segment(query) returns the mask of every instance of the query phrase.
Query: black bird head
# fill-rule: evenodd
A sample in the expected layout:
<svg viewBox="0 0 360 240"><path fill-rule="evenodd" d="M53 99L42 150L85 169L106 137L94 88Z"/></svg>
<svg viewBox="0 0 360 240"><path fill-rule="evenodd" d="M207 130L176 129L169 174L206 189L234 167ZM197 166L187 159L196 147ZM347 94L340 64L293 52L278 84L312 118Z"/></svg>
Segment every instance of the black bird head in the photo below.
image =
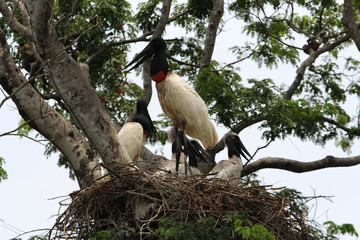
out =
<svg viewBox="0 0 360 240"><path fill-rule="evenodd" d="M239 158L241 154L247 161L249 161L248 157L244 154L247 154L251 159L251 156L249 152L247 150L237 134L233 132L230 132L225 135L225 144L228 148L228 157L230 158L234 155L238 156Z"/></svg>
<svg viewBox="0 0 360 240"><path fill-rule="evenodd" d="M165 78L168 73L168 64L165 52L166 50L166 44L163 38L160 37L152 39L149 44L126 66L125 69L130 66L136 62L137 62L133 67L128 70L130 71L137 67L148 59L154 55L151 62L151 67L150 69L151 77L154 81L159 82L165 79Z"/></svg>
<svg viewBox="0 0 360 240"><path fill-rule="evenodd" d="M157 132L155 126L154 126L150 116L147 109L147 105L146 101L141 99L137 101L137 106L136 104L137 111L136 109L136 114L133 119L133 122L137 122L141 124L144 130L144 134L146 135L150 132L154 133L155 135L156 136L157 136Z"/></svg>
<svg viewBox="0 0 360 240"><path fill-rule="evenodd" d="M197 158L201 158L202 159L206 162L208 162L207 158L211 159L211 157L201 145L198 141L194 139L190 140L186 137L186 143L188 147L188 151L186 154L188 155L189 159L189 166L193 167L197 167L198 166L198 162ZM184 147L183 149L184 144L183 139L184 139L183 132L179 131L180 136L181 144L178 144L176 137L176 133L174 128L171 128L168 134L169 139L172 143L172 153L175 154L178 146L180 149L180 151L184 152Z"/></svg>

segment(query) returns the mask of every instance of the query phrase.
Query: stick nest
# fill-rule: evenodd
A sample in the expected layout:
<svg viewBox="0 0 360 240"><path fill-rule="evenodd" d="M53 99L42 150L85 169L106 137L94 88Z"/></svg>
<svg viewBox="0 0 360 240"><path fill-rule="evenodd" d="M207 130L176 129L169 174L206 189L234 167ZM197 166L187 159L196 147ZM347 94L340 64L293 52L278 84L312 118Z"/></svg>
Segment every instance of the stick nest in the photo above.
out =
<svg viewBox="0 0 360 240"><path fill-rule="evenodd" d="M112 163L111 167L105 166L110 172L113 177L106 179L102 179L79 191L70 194L71 202L66 209L58 218L50 234L52 239L89 239L89 233L107 229L116 229L124 225L131 226L140 238L146 239L149 233L153 232L158 218L163 216L185 222L193 222L211 216L220 221L225 214L237 212L244 212L252 223L265 226L276 239L310 239L303 215L292 206L289 200L274 194L275 189L263 187L241 187L221 179L209 179L191 176L185 177L172 175L160 176L154 176L132 167Z"/></svg>

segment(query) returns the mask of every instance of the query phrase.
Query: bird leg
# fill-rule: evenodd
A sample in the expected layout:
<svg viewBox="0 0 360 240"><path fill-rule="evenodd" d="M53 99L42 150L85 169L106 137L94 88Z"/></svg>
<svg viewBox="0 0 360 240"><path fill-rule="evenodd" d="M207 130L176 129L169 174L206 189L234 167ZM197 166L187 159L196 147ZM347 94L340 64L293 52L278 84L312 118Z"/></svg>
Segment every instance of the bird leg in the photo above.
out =
<svg viewBox="0 0 360 240"><path fill-rule="evenodd" d="M176 172L176 175L178 175L179 166L181 153L181 139L180 134L177 127L176 129L175 127L175 141L176 151L175 155L176 159L176 164L175 168Z"/></svg>
<svg viewBox="0 0 360 240"><path fill-rule="evenodd" d="M182 122L183 136L183 140L182 138L184 149L184 168L185 176L187 176L187 162L188 148L186 135L185 128L185 122Z"/></svg>

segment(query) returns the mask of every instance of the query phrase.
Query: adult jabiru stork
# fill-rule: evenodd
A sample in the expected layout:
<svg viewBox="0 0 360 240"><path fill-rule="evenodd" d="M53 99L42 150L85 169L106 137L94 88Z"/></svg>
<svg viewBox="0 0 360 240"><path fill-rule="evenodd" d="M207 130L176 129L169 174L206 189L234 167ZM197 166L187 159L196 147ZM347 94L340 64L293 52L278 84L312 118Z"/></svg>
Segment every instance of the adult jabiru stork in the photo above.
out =
<svg viewBox="0 0 360 240"><path fill-rule="evenodd" d="M248 161L248 157L245 155L251 156L240 139L237 134L233 132L230 132L226 134L224 139L226 147L228 148L228 160L223 160L218 163L209 173L208 178L213 178L232 179L239 180L241 176L241 172L243 168L242 159L241 161L240 154Z"/></svg>
<svg viewBox="0 0 360 240"><path fill-rule="evenodd" d="M209 119L207 107L202 99L195 90L188 85L179 75L168 71L168 63L165 52L166 50L166 45L165 40L159 37L153 39L125 68L130 66L137 61L138 61L129 71L137 67L152 56L150 71L152 80L156 82L158 98L164 114L170 118L177 133L177 138L181 139L178 130L179 128L183 131L185 139L185 127L186 129L186 134L201 141L206 150L211 149L216 145L218 138L214 125ZM180 149L177 149L177 170L180 157ZM187 152L186 140L183 140L184 146L184 151Z"/></svg>
<svg viewBox="0 0 360 240"><path fill-rule="evenodd" d="M120 150L123 155L124 153L126 163L137 162L142 147L146 141L146 137L152 132L156 135L157 133L155 128L153 124L147 109L147 103L143 100L138 100L136 107L136 113L131 122L125 123L118 133L118 138L120 145Z"/></svg>

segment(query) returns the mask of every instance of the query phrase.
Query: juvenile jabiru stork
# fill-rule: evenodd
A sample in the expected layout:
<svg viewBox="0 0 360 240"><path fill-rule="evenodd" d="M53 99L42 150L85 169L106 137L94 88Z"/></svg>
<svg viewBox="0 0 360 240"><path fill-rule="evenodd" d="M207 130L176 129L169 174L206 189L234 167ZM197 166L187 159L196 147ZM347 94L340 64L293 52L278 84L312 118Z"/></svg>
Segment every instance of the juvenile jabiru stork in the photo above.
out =
<svg viewBox="0 0 360 240"><path fill-rule="evenodd" d="M211 178L234 179L239 179L241 176L241 172L243 168L242 159L241 161L240 154L248 161L248 157L245 155L251 156L240 139L237 134L233 132L230 132L226 134L224 139L226 147L228 148L228 160L222 160L209 172L209 176L206 178Z"/></svg>
<svg viewBox="0 0 360 240"><path fill-rule="evenodd" d="M185 138L185 127L186 129L186 134L201 141L206 150L211 149L216 145L218 138L214 125L209 119L207 107L202 99L195 90L188 85L179 75L168 71L168 63L165 52L166 50L166 45L165 40L159 37L153 39L125 68L130 66L137 61L138 61L129 71L137 67L146 60L153 56L150 67L151 79L156 82L156 85L159 101L163 111L171 120L176 131L180 128L183 132ZM177 149L177 166L178 166L180 154L180 149ZM187 152L186 140L183 140L185 150L183 151ZM180 138L179 133L176 138Z"/></svg>
<svg viewBox="0 0 360 240"><path fill-rule="evenodd" d="M135 162L137 161L142 147L146 141L146 137L152 132L156 135L157 133L149 114L147 108L146 102L143 100L138 100L136 107L136 113L131 122L125 123L118 133L118 138L120 145L120 150L123 155L124 153L126 163Z"/></svg>
<svg viewBox="0 0 360 240"><path fill-rule="evenodd" d="M173 174L178 173L178 174L187 176L187 173L189 169L190 175L197 175L201 174L201 172L197 167L197 156L198 158L201 151L202 150L198 150L199 146L202 149L201 145L195 140L189 140L188 145L193 146L195 148L189 147L188 158L189 156L189 166L187 166L186 162L187 160L182 148L179 164L180 162L177 173L176 171L176 156L177 144L176 139L175 139L172 144L172 151L171 160L166 160L168 161L163 162L156 175L163 175L167 173Z"/></svg>

